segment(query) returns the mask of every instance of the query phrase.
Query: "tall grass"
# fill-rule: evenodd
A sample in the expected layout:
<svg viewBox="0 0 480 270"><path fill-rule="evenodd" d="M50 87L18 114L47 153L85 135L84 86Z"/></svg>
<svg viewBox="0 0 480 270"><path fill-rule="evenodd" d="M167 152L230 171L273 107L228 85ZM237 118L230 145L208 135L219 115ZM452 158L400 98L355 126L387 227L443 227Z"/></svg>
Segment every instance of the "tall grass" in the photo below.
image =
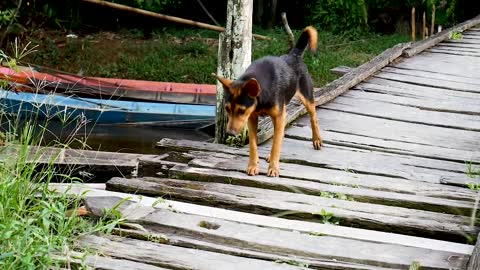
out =
<svg viewBox="0 0 480 270"><path fill-rule="evenodd" d="M22 119L18 116L7 115L3 109L4 104L0 104L0 121L2 125L3 140L0 144L5 144L0 149L0 269L52 269L64 267L63 262L54 259L53 254L67 255L68 251L73 249L75 239L82 234L100 231L109 231L117 225L119 219L94 221L76 214L78 209L82 204L82 196L73 196L65 194L59 194L49 189L49 184L59 179L67 184L82 180L69 177L69 172L60 172L55 166L54 161L59 157L54 155L45 159L45 152L39 147L48 131L48 118L41 123L34 111L28 119ZM57 140L53 140L48 145L67 149L71 141L62 144ZM4 52L0 52L1 56L9 63L18 63L21 58L9 58ZM75 124L81 126L83 121L69 120L66 115L64 124ZM18 56L23 52L17 48Z"/></svg>

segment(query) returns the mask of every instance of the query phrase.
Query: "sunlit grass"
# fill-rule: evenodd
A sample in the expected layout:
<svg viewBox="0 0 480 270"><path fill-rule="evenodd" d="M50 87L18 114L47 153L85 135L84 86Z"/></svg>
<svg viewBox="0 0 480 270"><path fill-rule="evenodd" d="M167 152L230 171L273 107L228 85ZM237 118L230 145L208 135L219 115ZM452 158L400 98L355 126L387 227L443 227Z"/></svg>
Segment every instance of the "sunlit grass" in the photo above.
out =
<svg viewBox="0 0 480 270"><path fill-rule="evenodd" d="M214 79L210 74L216 71L218 43L218 33L211 31L195 29L188 29L168 28L155 33L148 39L144 39L137 34L130 32L124 32L112 34L106 33L100 33L94 34L87 38L80 38L69 42L59 47L53 40L49 39L42 43L38 53L29 58L30 62L72 73L90 76L109 77L162 81L196 83L215 83ZM338 76L331 74L330 69L342 65L355 67L369 60L386 49L398 43L408 41L410 37L398 34L388 35L380 35L372 33L362 33L337 35L319 30L319 45L318 52L314 55L306 52L305 59L317 87L322 86L334 79ZM274 38L274 40L254 40L252 45L253 49L253 60L268 55L280 55L286 53L289 48L285 33L281 27L273 30L254 29L254 32ZM295 36L297 39L301 30L295 30Z"/></svg>

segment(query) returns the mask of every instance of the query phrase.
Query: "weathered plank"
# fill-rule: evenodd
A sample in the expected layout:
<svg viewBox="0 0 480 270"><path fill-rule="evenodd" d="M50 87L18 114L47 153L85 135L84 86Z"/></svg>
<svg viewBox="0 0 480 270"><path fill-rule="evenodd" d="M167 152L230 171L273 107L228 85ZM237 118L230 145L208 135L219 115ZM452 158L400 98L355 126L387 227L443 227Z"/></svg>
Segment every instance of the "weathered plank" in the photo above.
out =
<svg viewBox="0 0 480 270"><path fill-rule="evenodd" d="M476 78L465 77L461 77L453 75L445 74L440 74L433 72L429 71L415 70L403 69L397 68L394 66L389 67L382 68L382 72L387 72L391 73L408 75L412 76L425 78L436 79L438 84L442 85L446 82L444 81L462 83L475 85L480 87L480 75ZM435 50L442 50L442 49L435 47Z"/></svg>
<svg viewBox="0 0 480 270"><path fill-rule="evenodd" d="M471 49L476 49L480 48L480 44L467 44L449 43L439 43L437 47L451 48L453 49L457 48L460 49L464 48Z"/></svg>
<svg viewBox="0 0 480 270"><path fill-rule="evenodd" d="M413 84L427 86L431 86L439 88L459 91L463 91L475 93L480 93L480 89L476 85L467 83L446 81L439 82L439 81L435 79L419 77L410 75L390 73L391 72L382 72L375 75L376 78L381 78Z"/></svg>
<svg viewBox="0 0 480 270"><path fill-rule="evenodd" d="M131 174L136 168L138 163L137 159L142 156L153 156L151 155L133 154L127 153L107 152L88 150L59 148L49 147L31 146L27 149L17 145L11 145L0 148L0 163L4 162L17 161L10 158L13 156L27 156L26 161L41 166L48 166L53 165L59 173L66 172L73 177L79 177L85 181L105 181L114 176L126 176Z"/></svg>
<svg viewBox="0 0 480 270"><path fill-rule="evenodd" d="M441 55L454 55L465 56L480 57L480 53L470 52L466 51L454 50L445 50L433 48L426 50L429 52Z"/></svg>
<svg viewBox="0 0 480 270"><path fill-rule="evenodd" d="M217 244L217 252L230 253L233 248L237 254L255 256L262 255L262 259L275 260L276 255L284 256L288 261L313 262L312 266L324 268L337 267L334 269L360 269L370 266L405 268L414 260L420 261L424 267L443 268L455 268L464 267L468 257L458 253L442 252L396 245L361 241L323 235L315 235L282 230L266 227L262 227L223 220L219 218L210 218L202 216L178 213L165 209L155 209L150 206L142 206L135 203L128 202L119 207L119 211L127 221L143 224L142 229L148 233L172 235L176 238L183 237L184 241L201 249L207 247L200 241ZM119 202L120 198L110 197L86 198L86 204L91 213L97 216L101 216L104 209L111 209ZM448 256L460 256L458 260L448 260ZM198 239L199 245L187 239ZM176 245L168 238L168 244Z"/></svg>
<svg viewBox="0 0 480 270"><path fill-rule="evenodd" d="M220 170L215 168L218 161L208 159L204 160L194 160L190 163L197 165L206 164L206 167L193 167L179 164L168 170L168 177L177 179L214 182L253 187L305 194L320 196L324 196L352 200L364 202L403 207L454 214L470 215L474 206L474 202L460 201L416 195L398 193L374 190L358 187L334 185L305 180L301 181L291 178L281 177L274 179L261 175L253 176L249 176L242 172L236 171L235 166L230 170Z"/></svg>
<svg viewBox="0 0 480 270"><path fill-rule="evenodd" d="M478 53L479 51L478 49L480 48L472 48L466 47L452 46L438 45L431 49L440 50L442 50L448 52L448 51L459 52L474 52ZM480 43L479 41L479 45L480 47Z"/></svg>
<svg viewBox="0 0 480 270"><path fill-rule="evenodd" d="M458 114L480 115L480 107L476 106L476 104L466 103L462 103L461 101L453 100L445 100L439 99L435 100L417 97L390 95L373 91L368 91L371 89L361 88L356 88L352 89L361 91L350 91L341 97L349 98L360 99L360 102L371 100L403 105L405 106L418 108L429 111L450 112Z"/></svg>
<svg viewBox="0 0 480 270"><path fill-rule="evenodd" d="M83 247L87 248L112 257L141 262L167 268L176 269L196 269L200 270L227 269L285 269L306 269L306 268L255 259L246 258L206 251L185 248L126 238L111 236L97 236L89 235L81 238L78 244Z"/></svg>
<svg viewBox="0 0 480 270"><path fill-rule="evenodd" d="M456 76L478 78L480 67L479 63L477 58L468 56L441 55L425 52L413 58L404 59L394 65L398 67L414 69L418 69L430 71L439 72L447 74L451 74ZM464 64L468 62L468 66Z"/></svg>
<svg viewBox="0 0 480 270"><path fill-rule="evenodd" d="M72 269L71 266L75 266L81 268L81 266L87 266L93 269L112 270L133 270L131 269L140 270L166 270L168 269L156 266L130 260L119 259L94 255L88 255L73 251L68 251L68 257L63 255L55 254L51 255L52 259L56 261L64 262L66 269Z"/></svg>
<svg viewBox="0 0 480 270"><path fill-rule="evenodd" d="M475 193L469 189L421 182L407 180L376 175L360 174L355 173L349 170L335 170L317 167L310 167L302 165L285 163L281 163L282 173L283 177L294 179L310 181L317 183L322 183L336 186L340 186L370 189L374 190L399 193L458 200L474 201ZM246 157L236 156L218 153L210 154L199 152L192 152L195 158L188 163L193 166L205 168L214 168L222 170L244 173L247 159ZM262 159L260 162L261 168L266 168L266 164ZM163 161L157 164L163 164Z"/></svg>
<svg viewBox="0 0 480 270"><path fill-rule="evenodd" d="M322 138L325 143L378 151L423 157L435 159L441 159L459 162L471 161L480 163L480 154L476 149L480 136L477 132L408 123L342 112L320 109L317 112L319 122L322 128ZM306 140L310 140L311 135L310 122L309 118L303 116L285 131L285 137ZM372 130L376 131L372 135Z"/></svg>
<svg viewBox="0 0 480 270"><path fill-rule="evenodd" d="M337 75L343 75L351 71L353 68L346 66L337 66L337 67L330 69L330 72Z"/></svg>
<svg viewBox="0 0 480 270"><path fill-rule="evenodd" d="M164 203L159 203L158 199L150 197L109 191L86 188L82 185L74 184L50 184L49 188L58 192L79 195L89 198L94 197L116 197L129 200L137 203L143 206L152 206L157 209L169 209L175 212L197 215L216 218L220 217L225 220L265 227L275 228L292 231L296 231L309 234L313 232L324 235L336 236L344 238L362 240L373 242L424 248L432 250L444 251L468 255L472 254L473 246L424 238L414 237L400 234L396 234L339 226L279 218L216 208L169 200L165 200Z"/></svg>
<svg viewBox="0 0 480 270"><path fill-rule="evenodd" d="M476 235L479 228L469 226L469 217L396 207L357 202L301 194L222 184L148 177L135 179L113 178L107 182L107 190L126 191L132 193L159 196L168 196L175 199L197 202L203 204L235 210L246 211L267 215L278 215L303 220L322 221L321 211L329 212L343 225L358 227L369 229L407 234L428 236L432 238L460 242L464 242L463 235Z"/></svg>
<svg viewBox="0 0 480 270"><path fill-rule="evenodd" d="M405 49L410 47L410 43L402 43L388 49L368 62L350 71L340 78L335 80L324 87L320 89L315 89L314 92L315 104L318 106L326 103L349 90L349 89L370 76L399 57ZM286 121L287 125L306 112L306 110L299 100L294 99L287 105L287 114ZM273 124L269 118L264 118L259 122L258 143L261 144L273 136Z"/></svg>
<svg viewBox="0 0 480 270"><path fill-rule="evenodd" d="M368 92L383 93L395 96L416 98L442 102L451 102L453 101L465 104L470 107L475 107L480 106L480 101L478 98L478 94L474 93L455 91L445 89L441 89L432 87L415 85L407 83L372 77L355 87L355 89L359 89Z"/></svg>
<svg viewBox="0 0 480 270"><path fill-rule="evenodd" d="M471 179L466 174L467 165L458 163L417 157L408 157L387 153L375 152L359 149L353 149L337 146L327 145L319 152L314 150L310 142L295 140L285 138L282 147L282 153L280 158L281 162L297 163L310 166L309 168L303 167L303 171L296 171L291 175L310 175L310 177L318 177L319 173L318 169L330 169L356 172L360 175L367 175L384 176L417 181L435 183L441 183L459 185L465 185L468 183L480 183L479 179ZM249 151L244 148L234 148L202 142L196 142L180 140L162 139L157 145L162 148L179 151L197 150L206 151L210 151L247 156ZM266 144L259 146L259 156L264 159L269 155L270 143ZM280 166L281 175L287 176L287 168ZM265 167L260 167L260 173L264 172ZM238 165L246 166L247 163Z"/></svg>
<svg viewBox="0 0 480 270"><path fill-rule="evenodd" d="M478 238L477 236L477 242L470 258L468 264L467 270L476 270L480 269L480 233Z"/></svg>
<svg viewBox="0 0 480 270"><path fill-rule="evenodd" d="M456 32L462 32L480 23L480 15L474 18L466 21L453 27L446 29L439 33L419 42L413 44L411 48L406 50L403 54L408 57L411 57L423 51L428 48L433 46L442 41L449 38L450 34L455 31Z"/></svg>
<svg viewBox="0 0 480 270"><path fill-rule="evenodd" d="M480 116L478 115L460 114L441 111L437 111L422 107L416 107L404 104L375 100L359 98L351 98L342 96L337 98L335 102L324 105L323 108L338 111L353 113L361 115L369 116L412 123L436 126L440 127L453 128L463 130L480 131Z"/></svg>

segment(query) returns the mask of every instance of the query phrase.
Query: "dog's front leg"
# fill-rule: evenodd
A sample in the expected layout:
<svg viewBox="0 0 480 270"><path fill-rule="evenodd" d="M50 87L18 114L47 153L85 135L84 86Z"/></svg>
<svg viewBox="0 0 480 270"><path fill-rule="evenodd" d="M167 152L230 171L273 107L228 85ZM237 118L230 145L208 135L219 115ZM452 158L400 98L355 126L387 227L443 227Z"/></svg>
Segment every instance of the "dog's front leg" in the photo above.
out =
<svg viewBox="0 0 480 270"><path fill-rule="evenodd" d="M249 146L250 151L249 156L249 163L247 169L247 174L250 175L255 175L259 174L259 164L258 166L259 161L257 145L257 141L258 121L258 115L250 115L250 116L248 120Z"/></svg>
<svg viewBox="0 0 480 270"><path fill-rule="evenodd" d="M286 106L283 106L283 110L279 110L277 114L272 114L271 116L274 127L273 146L272 144L271 152L269 158L269 167L267 175L271 177L275 177L279 176L279 163L281 148L282 141L283 141L285 125L286 115Z"/></svg>

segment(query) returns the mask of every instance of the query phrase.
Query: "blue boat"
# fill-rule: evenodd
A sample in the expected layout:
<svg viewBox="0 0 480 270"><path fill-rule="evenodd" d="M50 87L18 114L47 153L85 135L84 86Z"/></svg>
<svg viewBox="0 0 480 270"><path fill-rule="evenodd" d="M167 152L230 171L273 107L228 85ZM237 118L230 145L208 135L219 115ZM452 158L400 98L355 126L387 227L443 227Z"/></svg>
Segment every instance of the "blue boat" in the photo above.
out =
<svg viewBox="0 0 480 270"><path fill-rule="evenodd" d="M77 118L81 118L93 123L102 124L115 124L134 123L139 124L143 123L161 126L181 126L187 123L194 126L198 122L198 126L213 122L215 117L215 105L170 103L148 102L144 102L102 99L84 98L54 94L44 94L20 92L18 93L10 91L0 90L0 111L25 117L38 117L35 119L44 119L71 120Z"/></svg>

